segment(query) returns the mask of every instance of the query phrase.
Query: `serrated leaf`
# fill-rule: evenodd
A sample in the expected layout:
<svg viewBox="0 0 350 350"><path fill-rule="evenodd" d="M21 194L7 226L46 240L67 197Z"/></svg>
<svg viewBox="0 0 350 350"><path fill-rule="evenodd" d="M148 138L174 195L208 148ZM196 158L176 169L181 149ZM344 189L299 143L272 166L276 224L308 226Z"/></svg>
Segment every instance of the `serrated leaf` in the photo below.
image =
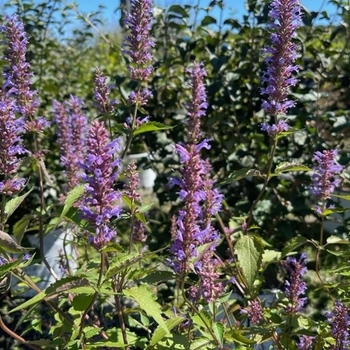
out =
<svg viewBox="0 0 350 350"><path fill-rule="evenodd" d="M64 206L61 215L60 214L60 219L62 219L66 214L79 197L83 194L84 190L84 185L82 184L77 186L70 191L65 199Z"/></svg>
<svg viewBox="0 0 350 350"><path fill-rule="evenodd" d="M282 163L277 165L275 169L273 174L270 175L272 176L276 176L280 173L287 172L299 171L303 171L307 172L313 170L308 167L300 164L297 164L289 162L284 162Z"/></svg>
<svg viewBox="0 0 350 350"><path fill-rule="evenodd" d="M150 341L150 346L153 346L157 344L163 337L167 335L167 333L162 326L158 326L154 332L152 337ZM169 331L171 330L185 320L185 317L180 316L176 316L172 318L165 321L165 324L167 328Z"/></svg>
<svg viewBox="0 0 350 350"><path fill-rule="evenodd" d="M106 273L106 277L107 279L115 275L128 267L129 267L143 259L145 256L145 254L135 253L132 253L128 254L120 254L111 264L108 269Z"/></svg>
<svg viewBox="0 0 350 350"><path fill-rule="evenodd" d="M208 311L203 310L201 311L200 311L199 315L197 314L193 315L192 318L193 323L205 329L207 329L207 327L211 327L212 325L212 319Z"/></svg>
<svg viewBox="0 0 350 350"><path fill-rule="evenodd" d="M67 277L60 280L58 280L53 283L47 288L36 295L32 298L26 301L20 305L11 310L10 312L14 312L19 310L24 309L39 302L48 297L54 297L60 294L65 293L77 293L77 294L81 293L90 295L94 293L95 289L91 286L88 280L84 278L71 277Z"/></svg>
<svg viewBox="0 0 350 350"><path fill-rule="evenodd" d="M142 124L133 132L133 136L140 135L138 134L149 132L162 130L166 130L174 128L174 126L168 126L159 122L147 122Z"/></svg>
<svg viewBox="0 0 350 350"><path fill-rule="evenodd" d="M262 258L262 262L265 263L269 263L276 262L280 260L282 255L281 252L276 251L272 250L266 250L265 248Z"/></svg>
<svg viewBox="0 0 350 350"><path fill-rule="evenodd" d="M349 241L333 235L329 237L328 237L326 241L328 245L329 244L348 244L350 243Z"/></svg>
<svg viewBox="0 0 350 350"><path fill-rule="evenodd" d="M150 284L157 283L163 281L168 281L172 279L175 279L175 276L173 272L169 271L154 271L148 274L147 275L147 276L142 279L142 282Z"/></svg>
<svg viewBox="0 0 350 350"><path fill-rule="evenodd" d="M263 249L256 241L253 237L247 235L240 238L235 245L235 253L237 256L237 260L242 271L242 273L246 280L249 290L252 290L254 282L257 276L258 270L259 270L262 257Z"/></svg>
<svg viewBox="0 0 350 350"><path fill-rule="evenodd" d="M224 330L224 326L223 324L219 322L215 322L212 327L212 330L216 338L220 343L221 347L223 344L223 338Z"/></svg>
<svg viewBox="0 0 350 350"><path fill-rule="evenodd" d="M227 176L227 178L223 181L217 184L220 185L218 186L229 184L233 182L237 181L244 178L256 176L257 177L262 177L262 176L259 170L247 168L242 168L242 169L235 171Z"/></svg>
<svg viewBox="0 0 350 350"><path fill-rule="evenodd" d="M156 299L154 294L147 285L139 285L141 286L136 286L129 289L126 289L123 291L124 295L132 299L138 303L140 308L145 311L148 316L153 317L156 322L164 329L167 334L169 334L169 331L162 317L161 312L161 308L159 304L154 300Z"/></svg>
<svg viewBox="0 0 350 350"><path fill-rule="evenodd" d="M27 196L31 193L34 188L35 187L32 188L24 194L20 196L16 197L13 198L6 203L5 208L5 215L4 222L5 224L8 219L19 206Z"/></svg>
<svg viewBox="0 0 350 350"><path fill-rule="evenodd" d="M298 237L293 237L290 241L289 240L283 249L282 248L281 256L282 258L286 256L288 254L293 251L298 247L303 244L307 242L307 238L306 238L302 236L296 236Z"/></svg>

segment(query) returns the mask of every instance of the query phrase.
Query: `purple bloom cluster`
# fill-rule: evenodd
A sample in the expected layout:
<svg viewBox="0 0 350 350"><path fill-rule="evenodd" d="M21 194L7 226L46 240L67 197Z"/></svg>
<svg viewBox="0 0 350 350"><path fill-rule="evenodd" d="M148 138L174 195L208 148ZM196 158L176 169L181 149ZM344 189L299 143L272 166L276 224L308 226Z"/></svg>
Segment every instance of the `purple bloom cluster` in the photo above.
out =
<svg viewBox="0 0 350 350"><path fill-rule="evenodd" d="M19 135L24 132L24 125L23 118L17 118L14 113L15 107L15 102L11 100L0 91L0 133L1 137L0 146L0 174L2 178L0 182L0 193L10 195L19 190L24 186L25 180L23 179L18 179L12 174L16 174L20 163L19 155L25 154L27 152L22 143L22 139Z"/></svg>
<svg viewBox="0 0 350 350"><path fill-rule="evenodd" d="M83 160L85 152L85 136L87 124L87 118L83 115L82 108L84 107L84 103L75 96L71 96L70 100L63 104L56 101L53 102L53 110L58 128L58 144L60 145L61 153L60 158L61 164L65 169L66 179L67 177L66 186L68 191L75 187L79 182L78 172L79 168L78 163Z"/></svg>
<svg viewBox="0 0 350 350"><path fill-rule="evenodd" d="M262 309L260 300L257 297L256 299L248 301L248 306L246 309L242 309L241 312L247 314L250 323L254 325L259 323L262 317Z"/></svg>
<svg viewBox="0 0 350 350"><path fill-rule="evenodd" d="M179 210L177 218L173 220L172 231L171 258L169 262L175 272L183 276L193 270L200 276L200 294L207 302L215 300L222 293L222 285L216 282L218 275L215 271L218 263L212 256L217 244L218 234L212 226L211 217L217 213L220 208L222 198L218 191L213 189L213 182L209 177L210 169L209 164L201 159L200 152L202 148L210 148L207 140L201 140L200 117L204 115L207 107L205 88L203 82L203 78L206 74L202 64L195 63L192 69L188 70L192 95L191 102L187 104L188 116L187 124L188 128L188 139L185 145L177 144L175 148L182 164L180 179L171 179L171 184L180 186L179 197L183 203L183 208ZM197 248L203 246L203 250L198 256Z"/></svg>
<svg viewBox="0 0 350 350"><path fill-rule="evenodd" d="M150 51L154 44L154 43L150 36L151 26L153 16L152 15L152 4L151 0L131 0L131 13L125 13L125 17L124 21L126 26L131 31L124 41L124 53L128 55L133 64L128 66L129 71L132 79L142 81L147 80L152 71L152 66L148 64L153 58Z"/></svg>
<svg viewBox="0 0 350 350"><path fill-rule="evenodd" d="M106 84L106 77L103 76L101 71L97 68L95 69L94 78L94 105L98 111L100 113L104 114L111 113L114 109L114 105L118 103L115 99L111 100L109 98L109 88Z"/></svg>
<svg viewBox="0 0 350 350"><path fill-rule="evenodd" d="M289 313L294 313L298 311L305 305L307 298L305 297L301 297L305 292L307 288L306 283L302 279L303 275L307 272L306 262L307 263L305 252L303 253L298 260L292 257L287 258L284 264L288 277L285 282L285 293L289 302L289 304L286 310Z"/></svg>
<svg viewBox="0 0 350 350"><path fill-rule="evenodd" d="M261 93L268 95L267 99L263 100L262 107L267 114L274 116L277 122L277 115L284 115L290 107L294 106L294 101L288 99L288 92L290 87L296 85L297 79L292 76L292 73L298 72L299 67L293 64L297 57L296 50L296 46L292 41L295 31L301 25L301 8L299 0L274 0L271 2L269 15L272 21L270 25L272 32L270 38L272 45L264 49L265 56L266 70L263 75L262 80L265 86L261 89ZM270 128L265 122L262 126L262 130L267 130L270 136L274 136L278 132L288 130L288 125L284 122Z"/></svg>
<svg viewBox="0 0 350 350"><path fill-rule="evenodd" d="M26 52L28 42L26 32L25 34L23 23L19 21L16 15L6 17L7 24L0 29L5 32L7 49L4 56L4 60L8 62L8 66L5 67L3 73L4 81L3 89L6 90L8 95L15 97L16 103L16 111L29 120L34 117L38 105L38 101L36 97L37 93L30 88L32 74L29 70L29 65L26 61Z"/></svg>
<svg viewBox="0 0 350 350"><path fill-rule="evenodd" d="M333 313L327 313L327 319L331 327L331 334L335 341L335 345L331 345L329 349L334 350L344 350L349 349L350 342L349 337L350 318L349 315L349 308L345 306L342 302L336 301Z"/></svg>
<svg viewBox="0 0 350 350"><path fill-rule="evenodd" d="M311 349L311 348L313 341L314 337L310 336L302 335L303 336L299 336L299 342L297 343L296 344L297 349L300 350L307 350Z"/></svg>
<svg viewBox="0 0 350 350"><path fill-rule="evenodd" d="M121 208L118 202L120 198L120 194L113 189L113 184L118 175L120 163L119 159L114 160L115 153L119 150L119 140L115 139L109 142L108 133L102 122L93 121L88 132L86 146L86 157L84 161L79 164L83 172L81 175L82 180L85 184L85 194L82 199L79 208L82 214L82 218L89 222L91 226L95 231L95 234L89 236L89 241L96 249L100 249L107 245L110 240L116 236L116 231L110 228L110 222L112 218L120 216Z"/></svg>
<svg viewBox="0 0 350 350"><path fill-rule="evenodd" d="M310 188L312 192L319 200L324 201L329 198L331 194L339 183L339 179L335 179L335 175L339 174L343 167L335 163L335 159L337 155L337 150L325 150L322 152L318 151L314 153L313 160L318 164L313 170L314 172L311 178L312 182Z"/></svg>

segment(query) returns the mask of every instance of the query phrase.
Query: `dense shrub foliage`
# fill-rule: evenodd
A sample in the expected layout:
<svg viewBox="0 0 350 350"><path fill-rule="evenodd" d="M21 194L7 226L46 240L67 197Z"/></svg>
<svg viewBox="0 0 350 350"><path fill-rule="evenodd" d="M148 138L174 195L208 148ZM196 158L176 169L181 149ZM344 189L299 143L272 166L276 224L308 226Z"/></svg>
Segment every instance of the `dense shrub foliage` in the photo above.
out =
<svg viewBox="0 0 350 350"><path fill-rule="evenodd" d="M101 9L84 16L77 7L58 0L46 0L41 2L12 0L5 3L6 14L1 15L2 75L0 98L0 271L2 348L15 349L323 349L349 349L349 231L350 83L350 9L344 0L329 0L336 13L308 12L298 0L247 0L243 17L227 17L223 0L214 0L206 7L176 4L164 9L154 6L150 0L131 0L130 13L117 9L121 15L121 27L106 28ZM149 186L144 183L145 176L153 176Z"/></svg>

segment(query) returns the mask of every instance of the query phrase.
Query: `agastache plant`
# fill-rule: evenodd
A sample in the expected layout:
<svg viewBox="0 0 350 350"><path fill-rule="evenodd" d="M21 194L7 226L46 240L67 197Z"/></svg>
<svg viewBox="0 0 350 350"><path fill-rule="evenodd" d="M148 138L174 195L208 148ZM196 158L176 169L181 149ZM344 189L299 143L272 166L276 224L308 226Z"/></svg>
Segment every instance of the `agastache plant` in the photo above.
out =
<svg viewBox="0 0 350 350"><path fill-rule="evenodd" d="M326 209L326 200L329 199L335 188L335 187L339 185L340 180L336 178L343 168L341 165L336 164L335 159L336 161L337 151L335 150L323 150L322 152L318 151L314 153L313 160L317 163L313 170L313 173L311 177L312 182L310 188L311 192L317 199L323 203L323 208L316 206L316 211L321 213L323 209Z"/></svg>
<svg viewBox="0 0 350 350"><path fill-rule="evenodd" d="M85 153L85 137L87 125L87 119L82 110L85 104L81 100L74 96L71 96L70 99L63 104L57 101L53 101L53 111L57 127L58 143L60 147L60 158L61 164L65 170L66 180L66 190L69 191L73 189L80 181L78 174L79 168L78 163L83 161Z"/></svg>
<svg viewBox="0 0 350 350"><path fill-rule="evenodd" d="M96 68L94 74L94 105L98 112L102 114L106 114L110 113L114 111L114 105L118 103L115 99L110 100L109 96L109 92L110 86L107 86L106 83L107 78L104 76L99 68Z"/></svg>
<svg viewBox="0 0 350 350"><path fill-rule="evenodd" d="M297 83L297 79L292 74L298 72L299 67L293 64L297 57L296 46L292 41L296 30L301 25L301 8L299 0L274 0L270 5L269 15L271 19L270 28L272 32L270 37L271 45L264 49L266 69L263 75L262 80L265 86L261 89L261 93L268 96L262 103L263 110L269 115L274 116L275 122L272 126L267 123L262 123L262 130L267 131L270 136L274 136L284 131L288 130L288 125L285 120L278 120L278 116L286 114L289 108L294 106L295 102L288 98L289 88Z"/></svg>
<svg viewBox="0 0 350 350"><path fill-rule="evenodd" d="M331 327L331 334L334 340L335 340L335 344L332 344L328 349L335 350L344 350L349 349L350 341L349 337L350 317L349 312L349 308L344 305L341 301L336 301L334 311L327 313L327 320Z"/></svg>
<svg viewBox="0 0 350 350"><path fill-rule="evenodd" d="M3 76L5 80L4 87L6 90L8 95L16 99L16 112L25 117L26 118L26 122L34 118L38 104L37 95L36 91L31 90L31 82L30 80L33 74L29 71L29 65L26 61L26 55L28 40L22 22L18 20L17 15L11 17L7 15L6 18L7 24L0 29L5 32L7 49L4 55L4 60L8 62L8 64L4 69Z"/></svg>
<svg viewBox="0 0 350 350"><path fill-rule="evenodd" d="M286 311L291 314L295 313L301 310L304 306L308 298L302 296L305 294L307 287L306 283L302 279L307 271L306 262L307 264L306 256L304 252L298 260L293 257L288 257L284 263L285 269L288 275L287 279L285 281L285 294L288 300L288 305Z"/></svg>
<svg viewBox="0 0 350 350"><path fill-rule="evenodd" d="M1 137L0 146L0 194L7 195L11 195L15 192L20 190L24 186L25 180L17 177L17 174L21 159L20 156L28 152L23 145L23 141L21 135L24 131L24 122L22 117L17 118L14 112L15 107L14 106L15 102L9 99L7 95L2 91L0 91L0 133Z"/></svg>
<svg viewBox="0 0 350 350"><path fill-rule="evenodd" d="M205 111L207 107L205 87L203 81L206 72L202 64L195 63L192 69L186 69L190 77L191 99L187 106L187 116L186 123L188 131L188 137L185 144L177 144L175 148L182 165L180 178L171 179L171 184L180 186L179 197L183 204L177 215L173 220L172 231L171 257L169 263L176 273L183 277L193 270L200 276L200 288L192 288L192 298L202 296L207 302L215 300L223 290L221 284L216 282L218 275L216 271L217 262L212 256L217 244L218 235L212 224L211 217L217 213L220 208L221 196L213 187L213 182L207 177L210 170L209 164L201 158L200 152L202 148L211 148L207 139L202 140L200 124L200 118L205 115ZM197 247L202 247L203 251L199 252Z"/></svg>
<svg viewBox="0 0 350 350"><path fill-rule="evenodd" d="M100 249L107 245L118 233L111 227L111 220L120 216L121 211L120 202L120 193L113 189L113 185L119 173L120 159L118 158L114 159L117 151L119 151L119 139L109 141L108 134L103 122L93 121L88 132L86 144L86 156L83 162L79 163L82 172L80 176L85 186L85 192L79 206L82 218L86 220L91 226L94 232L88 236L88 240L96 249Z"/></svg>
<svg viewBox="0 0 350 350"><path fill-rule="evenodd" d="M152 0L131 0L131 13L125 13L124 21L125 25L129 30L129 34L125 38L123 44L123 51L125 55L129 57L130 62L127 66L131 79L137 81L138 85L135 91L131 91L128 98L128 104L135 107L130 117L126 120L125 125L126 129L131 129L127 141L127 146L122 156L124 156L130 145L133 134L133 130L143 123L148 121L148 117L142 118L137 116L138 107L146 105L149 99L152 95L151 91L146 87L142 87L142 84L146 82L153 70L151 63L153 57L151 53L151 48L155 45L150 34L153 17L152 12Z"/></svg>

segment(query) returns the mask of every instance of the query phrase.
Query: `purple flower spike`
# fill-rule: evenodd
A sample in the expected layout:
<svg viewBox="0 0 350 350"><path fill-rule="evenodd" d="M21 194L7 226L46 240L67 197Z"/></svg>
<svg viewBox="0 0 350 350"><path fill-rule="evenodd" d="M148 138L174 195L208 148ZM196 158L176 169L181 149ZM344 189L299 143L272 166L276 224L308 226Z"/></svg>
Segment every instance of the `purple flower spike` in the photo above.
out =
<svg viewBox="0 0 350 350"><path fill-rule="evenodd" d="M4 67L3 76L5 80L3 88L9 96L15 97L16 101L16 111L29 120L34 117L38 105L38 101L36 97L37 93L30 89L32 74L29 69L29 65L26 61L26 55L28 40L24 28L23 23L19 21L16 15L11 16L6 16L6 25L1 28L5 33L6 39L7 50L5 51L4 60L8 62L8 66Z"/></svg>
<svg viewBox="0 0 350 350"><path fill-rule="evenodd" d="M345 306L342 302L336 300L334 310L331 314L331 312L327 313L327 319L331 327L331 334L335 341L335 344L330 346L329 349L334 350L344 350L349 349L350 342L349 337L349 331L350 321L349 312L349 308Z"/></svg>
<svg viewBox="0 0 350 350"><path fill-rule="evenodd" d="M285 114L290 107L294 106L294 101L288 100L288 93L289 87L294 86L297 81L292 75L292 73L298 72L299 67L292 64L296 59L296 46L292 41L296 28L300 26L301 22L301 8L299 0L275 0L271 2L269 15L272 21L270 27L273 32L270 37L271 42L271 46L264 49L265 55L266 70L263 75L262 80L266 87L261 89L262 94L268 95L267 99L262 102L262 107L267 114L277 117L277 115Z"/></svg>
<svg viewBox="0 0 350 350"><path fill-rule="evenodd" d="M285 282L285 293L289 302L289 304L286 310L289 313L294 313L302 309L306 302L307 298L300 296L306 293L305 292L307 288L306 283L302 280L302 276L307 272L306 262L307 262L305 253L302 253L298 261L292 257L287 258L284 264L288 277Z"/></svg>
<svg viewBox="0 0 350 350"><path fill-rule="evenodd" d="M24 127L23 118L16 118L14 111L16 104L1 92L0 93L0 133L1 137L0 142L0 174L3 179L0 183L0 193L10 195L19 190L23 187L25 182L24 179L19 179L12 176L17 173L17 171L21 161L20 156L28 152L22 144L22 140L21 135L24 131Z"/></svg>
<svg viewBox="0 0 350 350"><path fill-rule="evenodd" d="M66 185L66 190L72 190L79 182L78 172L79 168L78 163L83 160L85 152L85 136L87 124L87 118L83 115L82 108L84 107L84 103L75 96L71 96L70 100L62 104L56 101L53 104L53 110L58 128L58 142L60 146L61 152L60 158L62 167L64 167L67 180Z"/></svg>
<svg viewBox="0 0 350 350"><path fill-rule="evenodd" d="M322 152L318 151L314 153L313 159L317 164L315 168L313 169L314 173L311 177L312 183L310 189L312 192L319 200L324 201L329 198L335 188L339 183L339 179L334 179L335 175L339 174L343 167L335 163L335 159L337 155L337 150L325 150Z"/></svg>
<svg viewBox="0 0 350 350"><path fill-rule="evenodd" d="M94 105L98 111L99 113L103 113L104 114L113 112L114 108L113 106L118 103L117 102L116 100L109 100L109 89L107 85L106 84L106 77L103 76L101 71L97 68L95 69L94 78Z"/></svg>
<svg viewBox="0 0 350 350"><path fill-rule="evenodd" d="M96 249L100 249L107 245L110 240L116 236L116 231L110 228L110 222L112 218L120 216L121 208L119 204L120 194L112 188L114 181L118 175L120 160L114 160L115 151L119 149L119 141L116 139L110 142L108 139L108 133L102 122L94 121L91 124L87 139L87 153L85 161L79 164L82 171L81 177L85 185L85 194L79 207L82 214L82 218L89 222L91 226L95 231L95 235L89 235L89 241Z"/></svg>
<svg viewBox="0 0 350 350"><path fill-rule="evenodd" d="M291 75L298 72L299 67L293 64L297 57L296 46L292 41L295 31L301 25L301 8L299 0L273 0L270 6L270 10L269 15L271 19L270 28L272 32L270 37L271 45L264 49L265 56L266 70L263 74L262 81L265 86L261 90L262 94L268 95L267 99L263 100L262 105L263 110L268 114L275 117L277 123L271 125L263 123L261 129L268 132L269 136L274 137L284 131L289 130L286 121L282 120L277 121L277 116L286 114L288 109L295 105L294 101L288 99L288 94L289 88L297 83L297 79Z"/></svg>
<svg viewBox="0 0 350 350"><path fill-rule="evenodd" d="M204 115L207 107L205 88L203 82L203 78L206 74L202 64L195 63L192 69L186 70L190 77L191 102L186 105L188 117L186 123L188 130L187 145L176 144L175 149L179 156L182 165L180 178L172 179L171 183L180 187L178 194L183 205L172 222L172 242L170 250L171 256L168 262L175 272L183 277L191 271L199 275L199 287L193 286L191 294L193 298L203 297L206 302L215 301L221 294L223 289L222 284L217 282L219 275L216 271L219 263L213 256L218 240L218 235L212 224L212 217L220 210L222 197L213 187L214 181L210 179L210 168L209 163L203 160L200 155L201 148L210 148L208 140L201 140L200 118ZM196 250L202 245L202 251Z"/></svg>
<svg viewBox="0 0 350 350"><path fill-rule="evenodd" d="M147 80L152 71L152 66L148 64L152 60L151 49L154 45L154 43L150 36L151 26L153 16L152 15L152 4L151 0L131 0L131 13L125 13L125 19L124 21L126 26L130 31L129 35L125 38L123 45L125 54L128 55L133 64L128 66L129 71L132 79L142 81Z"/></svg>
<svg viewBox="0 0 350 350"><path fill-rule="evenodd" d="M249 320L252 325L255 325L259 323L262 318L262 308L260 300L257 297L256 299L248 301L248 306L246 309L242 309L241 312L242 313L247 314Z"/></svg>

